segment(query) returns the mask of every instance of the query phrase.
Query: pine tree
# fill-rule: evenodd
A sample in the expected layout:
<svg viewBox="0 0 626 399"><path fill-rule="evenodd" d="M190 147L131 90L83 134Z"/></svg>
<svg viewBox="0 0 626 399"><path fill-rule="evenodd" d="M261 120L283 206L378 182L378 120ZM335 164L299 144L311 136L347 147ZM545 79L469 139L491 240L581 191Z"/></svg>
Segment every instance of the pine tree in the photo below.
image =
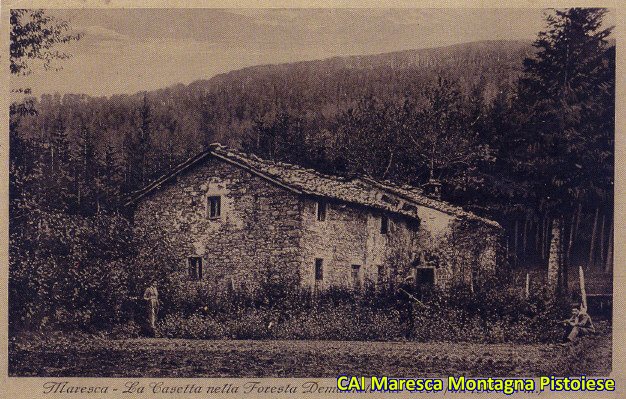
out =
<svg viewBox="0 0 626 399"><path fill-rule="evenodd" d="M608 47L607 40L612 28L602 28L603 17L606 13L605 9L573 8L565 10L556 10L547 17L547 30L540 33L534 45L538 49L535 57L524 61L524 75L520 80L516 107L519 112L520 129L513 135L514 143L510 160L513 168L524 179L532 193L525 198L535 200L534 209L544 209L556 223L552 224L552 239L561 242L560 236L566 220L565 216L571 214L580 200L592 198L599 182L612 179L612 174L598 177L597 171L609 172L603 156L588 156L600 149L606 157L607 149L606 140L614 134L611 128L598 119L598 111L614 102L614 97L607 92L611 86L607 53ZM563 266L563 256L550 258L549 268L561 270Z"/></svg>
<svg viewBox="0 0 626 399"><path fill-rule="evenodd" d="M125 132L124 139L124 150L126 166L125 187L125 191L129 192L142 188L148 183L151 172L151 162L153 115L152 107L147 98L147 94L144 92L142 103L137 109L135 124L130 130Z"/></svg>
<svg viewBox="0 0 626 399"><path fill-rule="evenodd" d="M56 210L67 211L71 204L71 195L70 188L73 184L72 167L72 156L70 150L70 141L65 118L60 111L52 123L48 141L43 143L45 151L44 156L41 160L42 166L47 168L43 174L43 186L45 191L46 201L44 205L47 210Z"/></svg>
<svg viewBox="0 0 626 399"><path fill-rule="evenodd" d="M214 142L216 137L216 127L217 117L215 109L216 107L216 101L215 96L209 93L205 93L200 97L199 104L200 109L199 112L200 116L199 127L203 148L207 148L210 144Z"/></svg>
<svg viewBox="0 0 626 399"><path fill-rule="evenodd" d="M94 132L84 118L80 118L78 123L79 127L77 136L74 141L73 152L74 185L73 196L77 211L82 214L89 214L95 212L94 178L96 177L97 169L95 142Z"/></svg>
<svg viewBox="0 0 626 399"><path fill-rule="evenodd" d="M119 155L110 140L108 140L104 149L98 158L98 167L96 183L96 208L98 212L102 210L112 211L117 209L122 193L122 189L124 178Z"/></svg>
<svg viewBox="0 0 626 399"><path fill-rule="evenodd" d="M150 154L149 153L151 142L152 112L148 102L146 93L144 93L142 106L139 111L140 123L138 134L137 146L139 162L139 182L142 187L147 183L150 170L149 158Z"/></svg>

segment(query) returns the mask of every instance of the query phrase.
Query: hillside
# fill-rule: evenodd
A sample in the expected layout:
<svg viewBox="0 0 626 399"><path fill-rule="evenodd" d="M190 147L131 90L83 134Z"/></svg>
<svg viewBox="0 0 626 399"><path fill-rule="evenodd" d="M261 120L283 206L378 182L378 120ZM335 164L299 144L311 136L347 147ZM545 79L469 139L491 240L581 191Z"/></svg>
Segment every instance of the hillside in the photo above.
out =
<svg viewBox="0 0 626 399"><path fill-rule="evenodd" d="M278 74L288 77L315 74L321 74L325 77L329 77L341 71L349 71L353 73L368 71L383 71L391 74L391 78L404 75L399 71L408 70L421 76L426 76L433 73L442 73L463 81L468 80L472 81L481 76L490 81L508 80L520 70L522 59L532 54L533 49L530 42L524 41L485 41L460 44L443 47L402 51L372 55L335 57L323 60L307 61L286 64L255 66L219 75L209 80L201 80L193 83L188 86L208 87L212 85L226 84L234 80L250 81L254 77L265 77ZM485 76L491 72L496 76Z"/></svg>
<svg viewBox="0 0 626 399"><path fill-rule="evenodd" d="M354 104L356 100L368 95L391 99L408 96L419 97L424 87L433 84L439 75L445 76L457 82L464 93L468 93L473 86L477 86L487 102L491 101L499 91L514 84L520 72L523 59L532 54L533 49L529 42L517 41L488 41L463 44L440 48L405 51L365 56L351 56L284 64L255 66L219 75L207 80L199 80L186 86L178 85L150 93L149 97L162 98L184 98L191 101L202 93L209 93L215 106L216 140L232 145L238 145L242 134L250 128L253 120L279 106L320 121L333 118L341 111ZM196 113L194 105L189 103L189 112Z"/></svg>
<svg viewBox="0 0 626 399"><path fill-rule="evenodd" d="M299 127L294 141L322 152L338 130L339 119L362 99L372 97L387 105L411 100L418 109L425 90L435 84L439 75L451 79L464 97L472 94L482 98L487 105L499 93L513 86L520 72L523 59L532 53L533 47L526 41L485 41L432 49L412 50L375 55L338 57L322 60L244 68L186 85L181 84L148 93L142 93L95 98L84 95L44 95L37 101L38 115L22 119L19 129L21 137L36 137L46 141L69 140L71 146L88 141L97 155L104 158L106 151L116 155L123 172L124 191L137 188L137 172L142 175L141 181L153 179L179 161L202 150L207 144L217 141L237 148L281 116L288 118L281 122ZM148 147L147 170L138 172L134 166L134 154L142 144ZM149 141L143 144L138 142L141 129L148 129ZM301 161L315 167L326 162L310 161L310 157Z"/></svg>
<svg viewBox="0 0 626 399"><path fill-rule="evenodd" d="M337 57L321 60L283 64L255 66L218 75L208 80L200 80L190 84L184 90L204 90L212 92L229 91L233 93L240 91L263 94L262 97L273 95L287 98L289 104L307 103L311 105L325 102L338 103L355 99L364 94L370 94L381 97L394 97L410 91L418 91L419 87L433 83L437 75L443 75L459 82L465 90L475 83L481 85L486 98L493 98L497 89L513 83L520 72L523 59L532 54L533 49L529 42L519 41L485 41L431 49L411 50L374 55Z"/></svg>
<svg viewBox="0 0 626 399"><path fill-rule="evenodd" d="M321 112L327 118L367 94L383 98L392 98L412 94L418 96L422 87L432 84L439 74L457 81L465 91L473 85L479 85L484 97L490 101L501 88L512 84L518 76L524 58L532 53L533 49L529 42L519 41L484 41L437 48L404 51L364 56L334 57L330 59L283 64L255 66L218 75L206 80L199 80L188 85L181 84L147 93L148 98L153 101L156 107L167 104L178 119L184 119L187 123L200 117L202 105L200 99L208 94L212 97L210 103L214 129L218 132L218 140L236 144L241 133L250 126L251 119L278 105L306 114ZM139 106L143 97L143 92L132 95L116 95L106 98L95 98L78 94L69 94L57 99L53 96L42 95L43 109L58 108L65 102L72 103L73 99L80 98L80 102L99 103L101 107L114 111L120 107ZM190 133L182 124L182 135Z"/></svg>

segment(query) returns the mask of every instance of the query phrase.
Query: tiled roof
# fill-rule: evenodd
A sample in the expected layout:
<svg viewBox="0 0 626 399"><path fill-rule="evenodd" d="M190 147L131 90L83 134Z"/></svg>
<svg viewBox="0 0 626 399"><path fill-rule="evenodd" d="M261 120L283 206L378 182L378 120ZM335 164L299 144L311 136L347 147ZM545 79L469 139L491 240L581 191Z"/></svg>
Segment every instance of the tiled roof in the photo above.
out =
<svg viewBox="0 0 626 399"><path fill-rule="evenodd" d="M372 179L368 177L360 177L365 180L377 188L395 193L395 194L419 205L433 209L462 218L479 221L492 226L500 228L501 226L496 222L487 218L481 217L458 206L453 205L447 202L426 196L420 188L407 185L400 186L388 181L380 181Z"/></svg>
<svg viewBox="0 0 626 399"><path fill-rule="evenodd" d="M187 169L209 158L214 157L245 169L296 193L322 197L382 210L404 215L413 218L418 218L417 209L413 206L399 206L396 199L400 198L404 203L431 208L462 218L479 221L494 227L500 227L498 223L478 216L443 201L425 196L420 189L409 186L399 186L387 181L383 182L363 176L350 178L339 176L326 175L314 170L286 163L264 160L254 155L239 152L217 144L212 144L207 151L182 163L167 174L149 185L133 194L127 205L131 205L158 188L175 176Z"/></svg>

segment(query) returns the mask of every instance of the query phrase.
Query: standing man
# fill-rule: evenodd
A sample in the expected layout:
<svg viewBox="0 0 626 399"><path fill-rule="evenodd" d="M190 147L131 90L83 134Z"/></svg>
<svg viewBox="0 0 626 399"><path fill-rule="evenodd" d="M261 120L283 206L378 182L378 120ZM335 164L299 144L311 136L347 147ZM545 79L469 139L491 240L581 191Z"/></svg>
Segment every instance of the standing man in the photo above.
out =
<svg viewBox="0 0 626 399"><path fill-rule="evenodd" d="M405 338L408 339L412 337L414 332L414 325L415 317L413 293L414 292L415 280L413 276L409 275L402 281L397 284L396 295L396 307L399 313L400 319L400 324L405 324Z"/></svg>
<svg viewBox="0 0 626 399"><path fill-rule="evenodd" d="M153 337L156 336L156 326L157 316L159 308L160 303L159 302L156 281L153 279L149 287L147 287L144 293L144 299L146 302L146 306L150 333Z"/></svg>

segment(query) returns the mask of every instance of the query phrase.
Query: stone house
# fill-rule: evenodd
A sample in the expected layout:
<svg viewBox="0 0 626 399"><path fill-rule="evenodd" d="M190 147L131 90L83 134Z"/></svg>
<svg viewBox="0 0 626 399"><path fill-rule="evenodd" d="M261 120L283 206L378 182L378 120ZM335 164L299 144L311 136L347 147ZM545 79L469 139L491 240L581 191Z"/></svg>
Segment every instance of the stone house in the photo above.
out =
<svg viewBox="0 0 626 399"><path fill-rule="evenodd" d="M165 236L172 243L180 270L189 280L236 288L255 288L264 277L276 276L288 283L320 290L337 284L358 289L367 285L382 287L410 274L416 277L417 284L445 287L455 283L475 284L477 278L495 271L500 227L496 222L475 215L424 193L421 189L378 181L362 176L350 178L326 175L294 165L268 161L215 144L206 151L182 163L164 176L136 193L127 204L134 210L134 227L150 232L140 251L151 251Z"/></svg>

